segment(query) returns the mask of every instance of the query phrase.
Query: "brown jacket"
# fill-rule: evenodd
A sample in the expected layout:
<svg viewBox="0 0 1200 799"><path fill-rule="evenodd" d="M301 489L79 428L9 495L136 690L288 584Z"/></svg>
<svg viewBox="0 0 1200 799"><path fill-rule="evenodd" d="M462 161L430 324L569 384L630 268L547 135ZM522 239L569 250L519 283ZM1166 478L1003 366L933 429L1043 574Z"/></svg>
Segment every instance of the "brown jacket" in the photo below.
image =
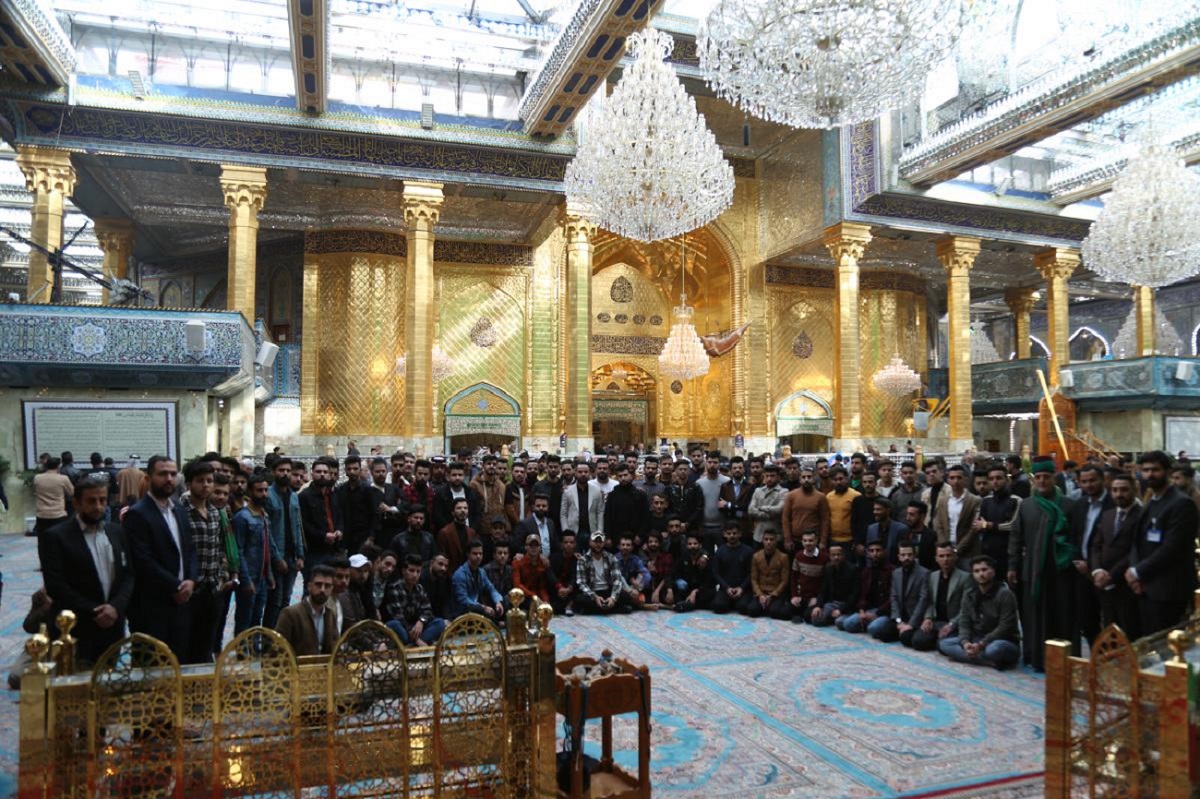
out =
<svg viewBox="0 0 1200 799"><path fill-rule="evenodd" d="M437 534L435 542L437 552L446 556L449 562L449 570L451 574L466 561L468 553L459 536L454 521L443 527ZM467 543L478 537L475 531L469 525L466 529L466 539Z"/></svg>
<svg viewBox="0 0 1200 799"><path fill-rule="evenodd" d="M485 529L489 529L492 519L497 516L506 516L505 499L506 483L497 475L490 482L486 481L484 473L480 472L470 483L479 493L483 500Z"/></svg>
<svg viewBox="0 0 1200 799"><path fill-rule="evenodd" d="M799 543L800 536L805 530L814 529L818 531L818 540L821 548L827 548L830 530L830 520L829 503L826 496L814 488L811 494L806 494L802 489L798 488L788 492L785 498L781 518L783 533L783 540Z"/></svg>
<svg viewBox="0 0 1200 799"><path fill-rule="evenodd" d="M332 652L338 637L337 625L334 611L328 603L324 608L324 621L323 640L319 646L307 599L281 610L275 630L288 641L297 657L310 655L327 654ZM331 598L328 602L336 601Z"/></svg>
<svg viewBox="0 0 1200 799"><path fill-rule="evenodd" d="M753 555L751 567L751 577L752 589L754 596L768 595L773 598L786 596L789 586L790 557L781 550L776 550L773 557L768 561L765 550L760 550Z"/></svg>
<svg viewBox="0 0 1200 799"><path fill-rule="evenodd" d="M982 540L978 531L972 528L982 502L980 497L964 489L962 509L958 521L955 542L959 559L964 560L981 554ZM953 492L948 485L939 494L937 506L933 514L933 525L939 544L951 541L948 504Z"/></svg>

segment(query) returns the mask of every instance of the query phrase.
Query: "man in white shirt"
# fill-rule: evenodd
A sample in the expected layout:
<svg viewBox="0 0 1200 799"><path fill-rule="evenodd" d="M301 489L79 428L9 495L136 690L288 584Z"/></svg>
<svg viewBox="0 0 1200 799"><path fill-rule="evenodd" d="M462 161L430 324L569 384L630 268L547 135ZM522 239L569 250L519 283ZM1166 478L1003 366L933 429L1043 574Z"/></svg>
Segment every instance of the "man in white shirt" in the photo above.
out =
<svg viewBox="0 0 1200 799"><path fill-rule="evenodd" d="M947 468L945 479L945 488L940 492L933 525L939 543L952 543L956 548L960 564L967 563L981 552L982 539L974 524L982 499L967 490L967 469L959 464Z"/></svg>

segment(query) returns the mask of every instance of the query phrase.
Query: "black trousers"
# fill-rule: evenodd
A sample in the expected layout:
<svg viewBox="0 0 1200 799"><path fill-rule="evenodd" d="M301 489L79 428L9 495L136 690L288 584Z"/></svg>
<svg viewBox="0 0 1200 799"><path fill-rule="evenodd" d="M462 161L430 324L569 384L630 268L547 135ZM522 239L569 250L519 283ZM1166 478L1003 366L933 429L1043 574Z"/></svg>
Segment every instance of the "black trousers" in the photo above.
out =
<svg viewBox="0 0 1200 799"><path fill-rule="evenodd" d="M1190 600L1156 601L1143 597L1140 601L1140 617L1142 628L1140 632L1144 635L1151 635L1179 624L1183 619Z"/></svg>
<svg viewBox="0 0 1200 799"><path fill-rule="evenodd" d="M197 586L188 603L191 610L191 631L185 663L190 664L213 662L213 643L216 637L216 627L221 616L221 610L217 587L206 582Z"/></svg>
<svg viewBox="0 0 1200 799"><path fill-rule="evenodd" d="M791 605L788 597L777 597L771 600L767 608L763 608L757 597L749 593L744 596L739 609L745 615L752 618L758 618L768 614L772 618L782 620L790 620L794 614L794 609Z"/></svg>
<svg viewBox="0 0 1200 799"><path fill-rule="evenodd" d="M618 594L614 606L600 606L597 601L598 597L609 598L611 591L597 592L590 595L581 593L576 597L574 605L576 612L588 615L605 615L615 613L631 613L633 609L629 595L623 592Z"/></svg>

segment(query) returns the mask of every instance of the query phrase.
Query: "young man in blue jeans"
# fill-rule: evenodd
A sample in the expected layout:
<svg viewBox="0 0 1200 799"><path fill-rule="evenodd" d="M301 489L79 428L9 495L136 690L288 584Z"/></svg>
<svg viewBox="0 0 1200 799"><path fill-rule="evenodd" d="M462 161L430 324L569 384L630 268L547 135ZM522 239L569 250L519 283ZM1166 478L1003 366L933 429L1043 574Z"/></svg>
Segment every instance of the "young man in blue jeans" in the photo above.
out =
<svg viewBox="0 0 1200 799"><path fill-rule="evenodd" d="M1004 582L996 579L996 562L990 556L980 555L971 560L971 570L975 585L963 598L958 623L958 636L943 638L939 645L941 653L959 662L992 666L1000 670L1016 665L1020 656L1020 635L1018 627L1018 607L1016 597Z"/></svg>
<svg viewBox="0 0 1200 799"><path fill-rule="evenodd" d="M434 616L430 600L421 583L422 562L419 555L412 554L406 557L403 575L400 579L394 578L386 585L382 613L388 627L393 630L406 646L432 645L439 639L445 628L445 621Z"/></svg>

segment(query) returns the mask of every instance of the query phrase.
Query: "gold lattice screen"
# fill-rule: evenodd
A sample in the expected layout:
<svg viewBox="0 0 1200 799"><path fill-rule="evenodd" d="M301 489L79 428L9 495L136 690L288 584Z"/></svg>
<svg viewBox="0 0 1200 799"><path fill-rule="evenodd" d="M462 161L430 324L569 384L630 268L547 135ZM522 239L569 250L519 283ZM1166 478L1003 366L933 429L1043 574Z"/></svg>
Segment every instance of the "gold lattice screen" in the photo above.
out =
<svg viewBox="0 0 1200 799"><path fill-rule="evenodd" d="M305 272L304 372L302 382L302 432L307 435L375 435L398 436L404 434L406 407L403 379L396 374L396 359L405 353L404 325L405 259L399 256L370 254L307 254Z"/></svg>

